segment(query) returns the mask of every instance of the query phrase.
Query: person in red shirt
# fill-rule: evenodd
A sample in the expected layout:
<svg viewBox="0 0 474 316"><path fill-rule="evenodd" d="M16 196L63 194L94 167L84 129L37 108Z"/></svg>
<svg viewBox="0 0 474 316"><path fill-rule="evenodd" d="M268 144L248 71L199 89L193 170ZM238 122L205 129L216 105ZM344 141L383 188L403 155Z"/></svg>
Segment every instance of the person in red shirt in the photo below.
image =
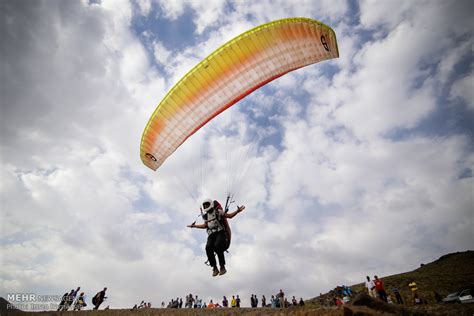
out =
<svg viewBox="0 0 474 316"><path fill-rule="evenodd" d="M218 305L214 304L212 298L207 306L207 308L216 308L217 306Z"/></svg>
<svg viewBox="0 0 474 316"><path fill-rule="evenodd" d="M381 299L386 302L387 302L387 296L384 287L382 279L381 281L375 274L374 278L375 278L374 282L375 286L375 288L380 299Z"/></svg>

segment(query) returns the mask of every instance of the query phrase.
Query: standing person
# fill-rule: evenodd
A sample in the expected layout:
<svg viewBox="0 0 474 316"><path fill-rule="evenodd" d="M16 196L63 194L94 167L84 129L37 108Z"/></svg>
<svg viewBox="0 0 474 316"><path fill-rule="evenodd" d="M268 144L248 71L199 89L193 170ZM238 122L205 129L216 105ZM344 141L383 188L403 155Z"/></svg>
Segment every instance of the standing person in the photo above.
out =
<svg viewBox="0 0 474 316"><path fill-rule="evenodd" d="M419 304L417 303L416 302L420 299L418 295L417 290L418 290L417 285L415 281L413 281L409 283L408 286L410 289L413 295L413 302L414 300L415 304Z"/></svg>
<svg viewBox="0 0 474 316"><path fill-rule="evenodd" d="M382 301L388 302L387 300L387 296L384 287L382 279L381 281L376 275L374 276L375 280L374 282L377 293L380 299L384 300Z"/></svg>
<svg viewBox="0 0 474 316"><path fill-rule="evenodd" d="M62 309L63 311L67 311L69 307L72 303L72 301L71 300L74 294L74 289L72 289L67 295L64 302Z"/></svg>
<svg viewBox="0 0 474 316"><path fill-rule="evenodd" d="M278 296L279 302L281 308L285 307L285 298L284 293L281 288L280 290L277 296Z"/></svg>
<svg viewBox="0 0 474 316"><path fill-rule="evenodd" d="M64 305L66 302L67 298L69 294L67 291L63 296L62 295L61 301L58 307L57 311L61 311L63 309Z"/></svg>
<svg viewBox="0 0 474 316"><path fill-rule="evenodd" d="M305 304L302 298L300 298L299 304L300 306L304 306Z"/></svg>
<svg viewBox="0 0 474 316"><path fill-rule="evenodd" d="M396 298L397 302L397 304L403 304L403 300L398 289L394 286L392 287L392 291Z"/></svg>
<svg viewBox="0 0 474 316"><path fill-rule="evenodd" d="M276 308L277 304L277 300L274 295L272 295L270 300L271 306L272 308Z"/></svg>
<svg viewBox="0 0 474 316"><path fill-rule="evenodd" d="M178 308L179 306L178 298L177 300L172 299L171 304L171 306L169 307L174 308Z"/></svg>
<svg viewBox="0 0 474 316"><path fill-rule="evenodd" d="M265 295L262 295L262 298L261 303L262 307L266 307L266 299Z"/></svg>
<svg viewBox="0 0 474 316"><path fill-rule="evenodd" d="M223 296L223 300L222 303L223 307L228 307L228 301L226 297L227 296Z"/></svg>
<svg viewBox="0 0 474 316"><path fill-rule="evenodd" d="M202 217L206 222L202 224L197 224L193 223L186 226L190 228L198 228L207 230L208 236L206 247L206 252L209 263L213 270L212 276L222 275L226 273L224 252L229 247L230 241L230 228L226 219L231 219L236 215L244 210L246 206L238 206L236 211L229 213L224 212L219 202L215 200L206 199L201 205L201 209L204 213ZM218 257L220 268L220 270L217 269L217 265L214 253L216 253Z"/></svg>
<svg viewBox="0 0 474 316"><path fill-rule="evenodd" d="M239 308L240 308L241 299L240 298L238 294L236 297L236 307Z"/></svg>
<svg viewBox="0 0 474 316"><path fill-rule="evenodd" d="M293 306L297 306L297 301L294 295L292 298L292 304Z"/></svg>
<svg viewBox="0 0 474 316"><path fill-rule="evenodd" d="M104 289L96 294L92 299L92 302L94 306L94 310L97 310L102 303L107 297L105 295L107 288L108 287L104 287Z"/></svg>
<svg viewBox="0 0 474 316"><path fill-rule="evenodd" d="M343 286L343 292L344 296L352 297L352 291L348 286L344 285Z"/></svg>
<svg viewBox="0 0 474 316"><path fill-rule="evenodd" d="M75 290L71 290L71 293L69 294L65 304L63 310L66 311L72 306L78 293L79 293L80 287L76 287L78 288L74 291Z"/></svg>
<svg viewBox="0 0 474 316"><path fill-rule="evenodd" d="M256 307L255 306L255 302L254 295L252 294L250 299L251 307L252 308Z"/></svg>
<svg viewBox="0 0 474 316"><path fill-rule="evenodd" d="M376 296L375 288L375 284L372 280L371 281L369 276L366 276L367 280L365 283L365 288L366 286L367 291L370 296L375 298Z"/></svg>
<svg viewBox="0 0 474 316"><path fill-rule="evenodd" d="M81 292L74 305L74 306L73 310L76 311L76 310L79 311L84 307L88 306L87 305L85 302L85 293L83 292Z"/></svg>
<svg viewBox="0 0 474 316"><path fill-rule="evenodd" d="M414 302L415 305L422 304L422 301L418 294L419 293L414 293L414 298L413 296Z"/></svg>
<svg viewBox="0 0 474 316"><path fill-rule="evenodd" d="M234 294L232 297L231 303L231 307L233 308L237 307L237 303Z"/></svg>

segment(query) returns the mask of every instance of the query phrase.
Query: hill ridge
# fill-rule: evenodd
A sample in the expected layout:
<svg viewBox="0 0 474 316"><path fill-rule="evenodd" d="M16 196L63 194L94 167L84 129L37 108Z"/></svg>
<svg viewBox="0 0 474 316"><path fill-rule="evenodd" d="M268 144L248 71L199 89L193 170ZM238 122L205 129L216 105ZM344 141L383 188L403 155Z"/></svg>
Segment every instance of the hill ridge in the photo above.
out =
<svg viewBox="0 0 474 316"><path fill-rule="evenodd" d="M446 254L435 260L427 264L421 263L419 267L411 271L395 274L379 278L383 280L387 293L390 294L392 287L397 287L401 294L404 300L411 300L412 294L407 284L415 280L419 289L418 293L429 303L435 303L434 293L437 292L443 297L450 293L456 292L466 288L474 287L474 250L468 250L466 251L460 251ZM354 292L359 292L365 290L365 279L364 282L359 283L349 286ZM317 296L307 301L317 304L321 296ZM323 294L323 298L332 293L330 292Z"/></svg>

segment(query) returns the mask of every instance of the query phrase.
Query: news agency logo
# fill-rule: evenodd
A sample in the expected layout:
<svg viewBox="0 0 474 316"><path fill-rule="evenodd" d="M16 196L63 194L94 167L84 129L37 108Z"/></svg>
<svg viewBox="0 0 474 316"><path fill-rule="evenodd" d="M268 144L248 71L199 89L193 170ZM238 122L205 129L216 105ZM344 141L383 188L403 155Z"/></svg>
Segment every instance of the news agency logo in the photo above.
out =
<svg viewBox="0 0 474 316"><path fill-rule="evenodd" d="M37 295L33 293L8 293L7 296L7 300L11 302L36 302L37 300Z"/></svg>
<svg viewBox="0 0 474 316"><path fill-rule="evenodd" d="M40 295L33 293L7 293L7 301L14 302L26 303L31 302L60 302L61 300L61 296L57 295Z"/></svg>
<svg viewBox="0 0 474 316"><path fill-rule="evenodd" d="M7 293L6 298L8 302L7 307L8 310L37 311L57 310L59 303L61 300L61 296L57 295L40 295L33 293Z"/></svg>

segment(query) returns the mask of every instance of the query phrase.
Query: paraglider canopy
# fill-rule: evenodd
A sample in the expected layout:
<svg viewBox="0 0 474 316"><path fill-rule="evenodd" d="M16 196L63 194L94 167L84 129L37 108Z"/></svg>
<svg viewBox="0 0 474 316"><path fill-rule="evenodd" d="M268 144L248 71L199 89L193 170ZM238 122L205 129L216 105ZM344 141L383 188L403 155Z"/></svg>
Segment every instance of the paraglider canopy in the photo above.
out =
<svg viewBox="0 0 474 316"><path fill-rule="evenodd" d="M289 72L308 65L339 56L335 32L323 23L307 18L287 18L263 24L240 35L221 46L192 69L171 89L160 103L152 115L144 131L141 142L140 154L142 162L154 171L188 138L213 118L252 92L271 81Z"/></svg>

